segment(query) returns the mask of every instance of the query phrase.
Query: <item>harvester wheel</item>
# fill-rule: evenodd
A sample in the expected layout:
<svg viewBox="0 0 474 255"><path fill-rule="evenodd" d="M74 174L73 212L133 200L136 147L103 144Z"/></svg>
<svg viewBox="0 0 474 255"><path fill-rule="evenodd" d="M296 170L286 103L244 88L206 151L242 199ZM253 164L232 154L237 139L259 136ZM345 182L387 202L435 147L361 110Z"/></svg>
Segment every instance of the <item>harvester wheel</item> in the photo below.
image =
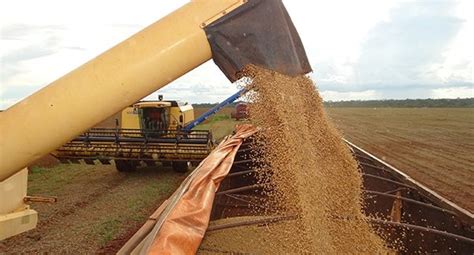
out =
<svg viewBox="0 0 474 255"><path fill-rule="evenodd" d="M185 162L179 161L174 161L176 162L172 162L172 167L175 172L184 173L190 170L191 165L190 162L183 161Z"/></svg>
<svg viewBox="0 0 474 255"><path fill-rule="evenodd" d="M136 164L134 164L134 162L127 160L115 160L115 164L116 168L119 172L131 172L136 170Z"/></svg>

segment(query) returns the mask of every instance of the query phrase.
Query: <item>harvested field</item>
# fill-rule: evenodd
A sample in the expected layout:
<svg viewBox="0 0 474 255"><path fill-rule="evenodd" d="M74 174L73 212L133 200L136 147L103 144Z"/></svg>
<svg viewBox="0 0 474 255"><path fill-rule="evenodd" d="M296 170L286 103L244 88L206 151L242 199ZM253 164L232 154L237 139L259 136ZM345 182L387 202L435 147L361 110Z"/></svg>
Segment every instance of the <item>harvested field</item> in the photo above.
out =
<svg viewBox="0 0 474 255"><path fill-rule="evenodd" d="M225 115L230 117L231 113L236 109L232 106L227 106L223 108L217 113L220 115ZM194 110L195 117L197 117L201 115L210 109L211 108L201 107L195 107Z"/></svg>
<svg viewBox="0 0 474 255"><path fill-rule="evenodd" d="M235 109L232 107L224 107L217 113L213 116L208 119L194 129L207 130L211 130L214 138L217 141L219 141L226 136L230 134L234 131L235 125L238 124L245 123L242 121L237 121L231 118L231 113ZM195 108L194 111L196 118L204 113L210 109L200 107L202 108Z"/></svg>
<svg viewBox="0 0 474 255"><path fill-rule="evenodd" d="M121 173L115 170L114 165L59 165L52 168L46 168L32 167L29 174L28 195L38 195L57 196L58 200L57 204L33 204L33 208L39 212L38 228L0 242L0 254L41 254L45 253L58 254L88 254L99 253L108 254L116 252L145 221L148 216L176 189L185 176L174 172L171 168L144 168L132 173Z"/></svg>
<svg viewBox="0 0 474 255"><path fill-rule="evenodd" d="M47 168L51 168L59 164L60 163L58 159L53 156L49 154L45 156L34 162L29 166L32 167L38 167Z"/></svg>
<svg viewBox="0 0 474 255"><path fill-rule="evenodd" d="M327 108L328 114L344 134L347 139L358 145L410 175L415 179L466 209L474 213L474 109L470 108Z"/></svg>

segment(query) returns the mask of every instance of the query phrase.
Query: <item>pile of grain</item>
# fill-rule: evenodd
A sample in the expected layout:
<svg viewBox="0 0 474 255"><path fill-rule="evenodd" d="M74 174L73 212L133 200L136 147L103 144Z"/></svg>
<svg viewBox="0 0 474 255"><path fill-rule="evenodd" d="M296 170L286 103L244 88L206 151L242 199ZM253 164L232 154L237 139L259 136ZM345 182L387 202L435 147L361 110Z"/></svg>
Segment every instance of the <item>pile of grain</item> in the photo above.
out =
<svg viewBox="0 0 474 255"><path fill-rule="evenodd" d="M205 237L197 254L288 254L303 253L295 249L293 244L299 242L300 235L294 235L294 221L283 221L265 225L253 225L243 226L207 232ZM214 221L211 225L229 224L235 222L241 222L247 220L258 219L260 216L245 216L243 217L235 217L224 219ZM275 239L276 235L280 237L286 236L284 240L279 240Z"/></svg>
<svg viewBox="0 0 474 255"><path fill-rule="evenodd" d="M248 250L258 253L275 253L290 252L320 254L376 254L385 252L384 241L372 231L363 214L361 202L362 185L361 174L357 164L341 136L328 120L324 112L322 101L312 81L305 76L291 77L253 66L248 66L244 72L251 80L248 85L249 113L252 122L262 130L256 136L255 147L263 157L256 158L261 164L261 171L272 169L271 177L267 174L261 174L260 183L270 183L265 195L268 199L267 205L277 209L277 215L298 215L297 220L284 223L278 227L259 228L258 236L248 234L256 231L257 227L244 227L230 230L226 233L212 233L205 239L206 247L211 247L241 251ZM270 212L259 212L259 214L275 214L275 209ZM243 243L240 248L235 247L235 243ZM265 235L260 231L266 231Z"/></svg>

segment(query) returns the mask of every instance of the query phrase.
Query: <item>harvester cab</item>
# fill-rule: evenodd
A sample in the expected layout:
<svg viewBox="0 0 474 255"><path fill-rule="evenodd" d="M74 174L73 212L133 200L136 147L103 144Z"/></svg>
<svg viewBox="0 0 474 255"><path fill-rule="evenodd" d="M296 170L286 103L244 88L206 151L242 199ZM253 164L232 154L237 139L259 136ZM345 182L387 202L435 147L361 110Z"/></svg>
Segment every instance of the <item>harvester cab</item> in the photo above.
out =
<svg viewBox="0 0 474 255"><path fill-rule="evenodd" d="M118 121L120 128L129 129L154 130L160 130L164 131L169 130L178 130L185 126L188 123L194 120L194 113L192 105L182 103L175 101L141 101L123 110L121 114L121 119Z"/></svg>

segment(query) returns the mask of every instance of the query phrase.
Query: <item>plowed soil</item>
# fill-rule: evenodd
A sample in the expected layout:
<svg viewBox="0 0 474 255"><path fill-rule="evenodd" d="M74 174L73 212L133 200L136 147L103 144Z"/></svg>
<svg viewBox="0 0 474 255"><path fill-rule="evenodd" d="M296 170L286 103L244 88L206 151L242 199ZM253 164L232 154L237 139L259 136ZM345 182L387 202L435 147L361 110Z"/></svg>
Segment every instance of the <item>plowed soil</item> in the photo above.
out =
<svg viewBox="0 0 474 255"><path fill-rule="evenodd" d="M474 109L470 108L337 108L327 108L328 113L347 139L378 157L386 161L450 200L474 213Z"/></svg>

